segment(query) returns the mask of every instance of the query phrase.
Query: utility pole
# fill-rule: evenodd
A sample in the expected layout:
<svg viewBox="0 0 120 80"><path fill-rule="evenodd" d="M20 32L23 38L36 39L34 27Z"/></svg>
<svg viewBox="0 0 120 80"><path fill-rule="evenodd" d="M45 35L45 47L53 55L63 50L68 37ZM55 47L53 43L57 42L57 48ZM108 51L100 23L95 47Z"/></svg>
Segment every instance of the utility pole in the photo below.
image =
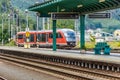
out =
<svg viewBox="0 0 120 80"><path fill-rule="evenodd" d="M38 31L39 23L39 19L40 13L38 12L36 13L37 19L37 42L38 40Z"/></svg>
<svg viewBox="0 0 120 80"><path fill-rule="evenodd" d="M28 10L27 9L25 10L26 16L26 31L29 31L28 22Z"/></svg>
<svg viewBox="0 0 120 80"><path fill-rule="evenodd" d="M3 34L4 34L3 32L4 28L3 30L4 26L3 16L4 17L2 14L2 46L4 45L4 41Z"/></svg>
<svg viewBox="0 0 120 80"><path fill-rule="evenodd" d="M47 18L47 22L48 30L50 30L50 22L49 18Z"/></svg>
<svg viewBox="0 0 120 80"><path fill-rule="evenodd" d="M12 22L10 20L11 16L12 15L8 14L8 20L9 18L8 26L9 24L8 30L9 36L8 40L10 41L11 37L11 31L10 26L11 26L10 22Z"/></svg>
<svg viewBox="0 0 120 80"><path fill-rule="evenodd" d="M45 30L45 18L43 18L43 24L42 27L43 25L43 30Z"/></svg>
<svg viewBox="0 0 120 80"><path fill-rule="evenodd" d="M16 34L19 30L19 10L17 8L16 13L16 25L17 29Z"/></svg>

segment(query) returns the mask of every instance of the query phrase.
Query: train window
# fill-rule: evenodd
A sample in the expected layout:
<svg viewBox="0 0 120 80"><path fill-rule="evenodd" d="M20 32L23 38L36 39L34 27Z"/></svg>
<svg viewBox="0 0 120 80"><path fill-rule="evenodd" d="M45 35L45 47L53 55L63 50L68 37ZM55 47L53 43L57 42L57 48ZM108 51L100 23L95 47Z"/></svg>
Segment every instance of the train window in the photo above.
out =
<svg viewBox="0 0 120 80"><path fill-rule="evenodd" d="M56 38L62 38L62 35L59 33L57 33L56 36Z"/></svg>
<svg viewBox="0 0 120 80"><path fill-rule="evenodd" d="M34 34L30 34L30 38L29 36L30 42L34 42Z"/></svg>
<svg viewBox="0 0 120 80"><path fill-rule="evenodd" d="M23 34L19 34L18 37L18 39L23 39Z"/></svg>
<svg viewBox="0 0 120 80"><path fill-rule="evenodd" d="M62 38L62 35L60 33L56 33L56 38ZM53 38L53 34L51 32L49 35L49 38Z"/></svg>
<svg viewBox="0 0 120 80"><path fill-rule="evenodd" d="M75 37L75 33L70 31L68 31L66 32L68 37Z"/></svg>

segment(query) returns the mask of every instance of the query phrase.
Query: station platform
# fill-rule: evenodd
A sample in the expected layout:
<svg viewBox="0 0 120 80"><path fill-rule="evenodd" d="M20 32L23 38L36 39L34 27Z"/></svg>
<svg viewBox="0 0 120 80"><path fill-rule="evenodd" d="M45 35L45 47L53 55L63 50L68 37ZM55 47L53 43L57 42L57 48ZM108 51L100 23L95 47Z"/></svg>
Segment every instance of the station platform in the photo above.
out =
<svg viewBox="0 0 120 80"><path fill-rule="evenodd" d="M89 52L84 53L86 54L81 54L79 50L79 52L75 52L68 50L69 51L62 50L52 51L52 49L37 48L32 48L26 49L22 47L10 47L0 46L0 49L9 50L18 51L30 53L39 54L47 55L54 56L64 57L78 59L86 60L91 61L96 61L108 63L114 63L120 65L120 55L114 55L116 56L112 55L98 55L92 54ZM116 53L114 54L118 54L120 53Z"/></svg>

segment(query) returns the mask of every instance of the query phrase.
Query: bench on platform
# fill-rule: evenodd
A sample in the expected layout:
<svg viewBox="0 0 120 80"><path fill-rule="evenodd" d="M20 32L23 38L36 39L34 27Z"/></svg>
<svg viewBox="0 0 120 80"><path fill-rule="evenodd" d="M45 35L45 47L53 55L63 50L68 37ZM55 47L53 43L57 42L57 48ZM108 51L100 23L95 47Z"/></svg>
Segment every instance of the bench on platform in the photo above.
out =
<svg viewBox="0 0 120 80"><path fill-rule="evenodd" d="M97 42L94 49L96 55L97 54L101 54L101 51L102 49L105 55L109 55L110 53L111 48L110 47L106 42Z"/></svg>

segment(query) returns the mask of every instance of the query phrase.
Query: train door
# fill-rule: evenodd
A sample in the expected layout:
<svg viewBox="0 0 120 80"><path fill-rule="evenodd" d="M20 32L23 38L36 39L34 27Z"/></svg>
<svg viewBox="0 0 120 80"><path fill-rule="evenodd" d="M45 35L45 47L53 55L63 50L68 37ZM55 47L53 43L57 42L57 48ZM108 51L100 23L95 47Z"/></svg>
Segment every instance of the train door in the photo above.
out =
<svg viewBox="0 0 120 80"><path fill-rule="evenodd" d="M45 36L46 36L46 43L48 43L48 38L49 34L47 32Z"/></svg>
<svg viewBox="0 0 120 80"><path fill-rule="evenodd" d="M63 38L60 32L57 32L56 36L57 42L58 43L62 43L63 41L63 39L61 38Z"/></svg>
<svg viewBox="0 0 120 80"><path fill-rule="evenodd" d="M35 42L36 41L35 38L36 38L34 33L31 33L29 39L30 42Z"/></svg>
<svg viewBox="0 0 120 80"><path fill-rule="evenodd" d="M46 33L41 33L40 35L39 33L40 39L40 41L38 42L47 43L48 41L48 34Z"/></svg>
<svg viewBox="0 0 120 80"><path fill-rule="evenodd" d="M24 42L26 42L26 38L25 34L23 34Z"/></svg>
<svg viewBox="0 0 120 80"><path fill-rule="evenodd" d="M50 44L52 44L53 40L52 42L53 39L53 35L52 32L49 33L48 42Z"/></svg>
<svg viewBox="0 0 120 80"><path fill-rule="evenodd" d="M32 32L34 33L30 33L29 42L31 45L31 46L35 47L36 45L36 33Z"/></svg>

